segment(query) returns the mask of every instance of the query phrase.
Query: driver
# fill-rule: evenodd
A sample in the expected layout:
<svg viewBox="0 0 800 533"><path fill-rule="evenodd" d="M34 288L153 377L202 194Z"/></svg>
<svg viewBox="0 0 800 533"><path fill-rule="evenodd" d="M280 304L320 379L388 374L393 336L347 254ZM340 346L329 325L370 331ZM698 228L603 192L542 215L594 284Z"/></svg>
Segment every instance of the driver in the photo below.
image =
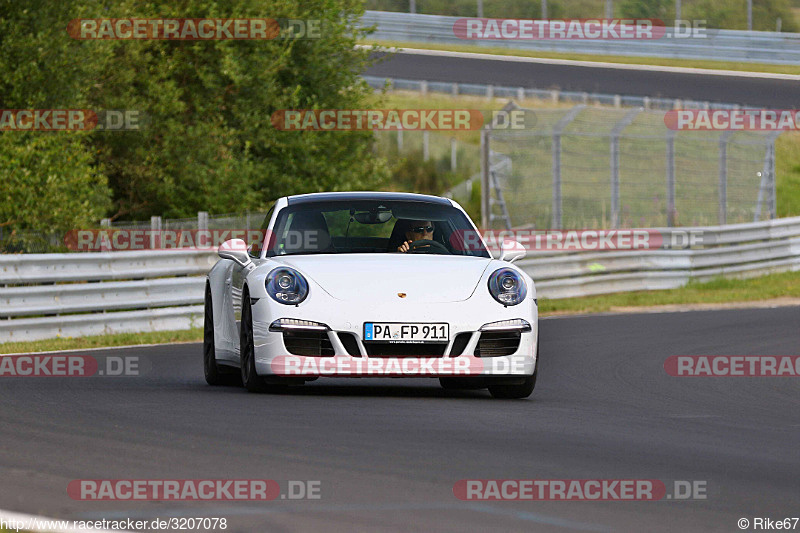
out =
<svg viewBox="0 0 800 533"><path fill-rule="evenodd" d="M432 240L435 227L431 221L412 221L407 222L405 234L405 240L397 249L398 252L405 253L409 251L411 243L420 240ZM422 249L431 247L429 245L425 245L420 247Z"/></svg>

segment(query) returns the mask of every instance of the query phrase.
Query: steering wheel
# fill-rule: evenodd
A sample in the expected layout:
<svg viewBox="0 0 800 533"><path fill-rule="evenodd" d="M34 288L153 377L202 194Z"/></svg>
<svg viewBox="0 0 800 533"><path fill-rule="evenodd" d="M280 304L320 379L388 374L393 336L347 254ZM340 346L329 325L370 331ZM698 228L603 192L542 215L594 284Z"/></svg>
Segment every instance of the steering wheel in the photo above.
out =
<svg viewBox="0 0 800 533"><path fill-rule="evenodd" d="M446 254L450 255L450 251L438 241L427 239L421 239L410 243L408 253L425 253L429 254L433 253Z"/></svg>

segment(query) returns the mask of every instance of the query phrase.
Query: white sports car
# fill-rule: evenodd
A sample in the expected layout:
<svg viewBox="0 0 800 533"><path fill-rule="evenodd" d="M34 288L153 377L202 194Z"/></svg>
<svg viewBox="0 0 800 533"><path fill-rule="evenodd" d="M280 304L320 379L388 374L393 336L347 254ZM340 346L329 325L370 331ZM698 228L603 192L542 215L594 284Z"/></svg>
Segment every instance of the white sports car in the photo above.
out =
<svg viewBox="0 0 800 533"><path fill-rule="evenodd" d="M259 238L249 245L239 238L225 242L219 249L220 260L208 273L205 295L204 368L207 383L214 385L240 380L252 392L280 390L325 376L437 377L444 388L487 388L495 398L522 398L530 396L536 384L538 353L538 314L534 283L528 275L511 263L526 253L516 241L504 242L499 259L493 259L474 224L456 202L441 197L391 192L346 192L297 195L278 199L266 217Z"/></svg>

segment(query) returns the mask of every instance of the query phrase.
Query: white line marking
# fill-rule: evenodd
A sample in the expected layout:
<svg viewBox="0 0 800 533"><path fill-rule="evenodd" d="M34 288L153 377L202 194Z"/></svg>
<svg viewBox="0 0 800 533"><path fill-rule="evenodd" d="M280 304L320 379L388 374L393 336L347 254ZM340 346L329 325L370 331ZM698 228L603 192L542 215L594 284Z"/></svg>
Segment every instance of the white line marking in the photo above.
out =
<svg viewBox="0 0 800 533"><path fill-rule="evenodd" d="M800 81L800 75L774 73L708 69L687 67L680 67L602 62L542 58L482 53L461 52L412 48L400 48L390 47L387 51L413 55L489 60L511 62L547 64L596 68L690 74L733 77L768 79ZM356 46L365 49L371 49L371 46L363 45Z"/></svg>

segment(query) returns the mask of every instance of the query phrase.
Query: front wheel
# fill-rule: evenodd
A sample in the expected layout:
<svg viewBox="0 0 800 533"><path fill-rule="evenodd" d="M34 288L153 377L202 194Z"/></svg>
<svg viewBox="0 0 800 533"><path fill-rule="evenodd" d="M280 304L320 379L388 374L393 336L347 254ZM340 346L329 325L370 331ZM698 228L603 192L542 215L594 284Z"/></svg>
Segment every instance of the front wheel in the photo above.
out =
<svg viewBox="0 0 800 533"><path fill-rule="evenodd" d="M204 370L205 379L208 384L213 386L225 384L224 377L220 371L216 362L215 353L214 328L213 317L213 309L210 286L206 285L204 308L204 327L203 348Z"/></svg>
<svg viewBox="0 0 800 533"><path fill-rule="evenodd" d="M249 392L264 392L266 388L264 381L256 372L255 363L253 334L252 313L249 294L246 290L242 297L242 306L240 336L240 351L241 373L242 383Z"/></svg>

